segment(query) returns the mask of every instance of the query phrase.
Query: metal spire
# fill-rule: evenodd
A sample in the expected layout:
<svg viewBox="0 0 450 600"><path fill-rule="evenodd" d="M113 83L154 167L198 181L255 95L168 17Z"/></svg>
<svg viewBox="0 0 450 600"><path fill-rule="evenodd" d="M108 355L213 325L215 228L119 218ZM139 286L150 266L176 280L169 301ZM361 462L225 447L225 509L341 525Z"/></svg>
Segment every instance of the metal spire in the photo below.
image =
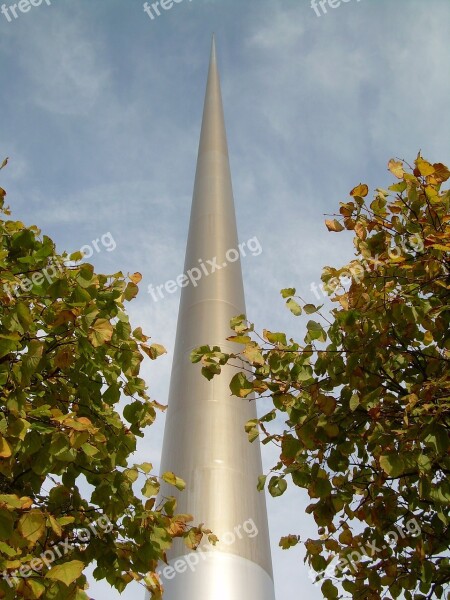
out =
<svg viewBox="0 0 450 600"><path fill-rule="evenodd" d="M235 257L239 250L229 160L214 36L213 36L186 253L185 272L191 271L199 280L185 285L181 296L162 457L161 472L173 471L187 482L187 489L182 493L174 494L174 488L164 487L161 494L178 496L177 512L193 514L196 522L204 522L221 540L215 547L209 545L196 553L188 554L185 545L177 542L169 555L170 567L161 567L166 600L275 600L265 498L256 488L257 478L262 472L260 448L257 443L249 444L243 426L248 420L256 418L255 402L242 401L230 395L229 383L236 370L230 367L225 368L222 375L209 382L201 375L199 365L192 365L189 356L194 347L209 344L236 351L236 345L224 341L232 333L229 324L231 317L245 313L245 306L240 259ZM207 267L207 276L201 264Z"/></svg>

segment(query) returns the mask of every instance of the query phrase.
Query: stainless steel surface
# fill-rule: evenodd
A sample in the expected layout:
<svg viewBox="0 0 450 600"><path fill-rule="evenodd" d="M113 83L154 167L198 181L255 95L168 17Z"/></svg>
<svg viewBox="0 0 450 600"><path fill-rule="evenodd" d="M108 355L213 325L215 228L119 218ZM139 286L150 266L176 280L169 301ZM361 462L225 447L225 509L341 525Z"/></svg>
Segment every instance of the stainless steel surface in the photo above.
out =
<svg viewBox="0 0 450 600"><path fill-rule="evenodd" d="M198 557L199 562L189 560L189 555L172 561L171 570L167 572L170 579L162 577L165 591L164 598L176 598L180 600L190 599L227 600L247 600L251 599L264 600L273 600L273 583L267 572L254 563L243 558L226 553L212 552Z"/></svg>
<svg viewBox="0 0 450 600"><path fill-rule="evenodd" d="M260 447L257 443L249 444L243 425L256 416L255 403L232 397L228 386L235 370L228 366L221 376L209 382L201 375L199 365L192 365L188 357L192 349L200 345L217 345L236 352L236 345L224 341L232 333L229 327L230 318L246 312L240 260L225 264L227 250L238 249L238 241L232 187L215 44L213 38L186 254L185 272L215 258L221 269L202 277L196 285L190 284L182 290L163 447L161 472L173 471L187 482L187 490L176 494L173 487L163 486L162 495L177 495L179 512L193 514L196 522L203 522L223 540L230 540L234 534L234 542L211 551L218 556L212 562L204 563L182 584L178 574L167 589L166 600L218 600L274 600L272 569L265 499L256 489L257 478L262 472ZM177 542L168 558L172 561L186 553L185 545ZM246 523L254 523L257 536L238 535Z"/></svg>

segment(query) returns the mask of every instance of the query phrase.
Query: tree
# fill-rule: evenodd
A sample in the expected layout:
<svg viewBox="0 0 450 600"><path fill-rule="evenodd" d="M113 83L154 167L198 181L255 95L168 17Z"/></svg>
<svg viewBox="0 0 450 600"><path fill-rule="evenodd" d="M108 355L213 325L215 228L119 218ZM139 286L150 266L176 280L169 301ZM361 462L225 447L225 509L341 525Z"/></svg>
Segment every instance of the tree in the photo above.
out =
<svg viewBox="0 0 450 600"><path fill-rule="evenodd" d="M28 227L19 221L5 219L11 213L4 206L5 190L0 190L0 308L0 599L87 600L84 568L95 561L94 577L106 580L121 592L131 580L138 580L158 599L162 591L154 571L175 537L184 537L191 547L196 546L203 531L189 526L190 515L176 515L174 498L164 499L156 506L159 483L149 463L129 466L129 459L144 428L153 422L159 405L147 396L145 382L138 375L144 355L154 359L166 351L157 344L150 344L140 328L132 330L123 304L136 296L141 276L137 273L127 277L120 273L109 275L96 274L92 265L80 262L82 254L57 255L54 243L34 226ZM167 473L162 477L181 490L185 484L173 474ZM93 488L90 497L84 497L79 486L87 483ZM141 481L144 500L132 490ZM122 394L128 399L123 414L119 404Z"/></svg>
<svg viewBox="0 0 450 600"><path fill-rule="evenodd" d="M192 361L202 363L204 374L210 378L228 361L244 360L244 369L234 377L229 387L234 395L244 398L253 393L273 399L273 410L246 426L251 442L263 435L263 443L273 442L280 446L279 463L275 465L267 482L271 496L281 496L290 482L308 491L311 502L305 512L312 514L319 530L315 539L301 540L299 535L288 535L279 542L286 549L302 542L306 546L306 560L317 575L324 597L331 599L346 597L366 599L399 598L410 600L444 598L450 581L449 548L450 459L449 452L450 397L450 256L450 192L441 188L450 175L444 164L430 164L419 155L412 168L402 161L391 160L388 168L398 181L385 190L377 188L373 202L367 201L368 187L362 184L352 190L349 202L340 204L340 214L325 223L331 232L354 231L355 259L340 269L325 267L322 276L325 291L338 306L329 313L296 297L294 288L281 291L293 315L318 315L307 322L304 343L288 340L286 334L267 331L258 336L242 314L230 323L236 334L229 339L241 345L236 354L222 354L218 348L203 347L192 354ZM281 416L285 422L284 433L270 433L268 423ZM261 476L258 486L263 490L267 477Z"/></svg>

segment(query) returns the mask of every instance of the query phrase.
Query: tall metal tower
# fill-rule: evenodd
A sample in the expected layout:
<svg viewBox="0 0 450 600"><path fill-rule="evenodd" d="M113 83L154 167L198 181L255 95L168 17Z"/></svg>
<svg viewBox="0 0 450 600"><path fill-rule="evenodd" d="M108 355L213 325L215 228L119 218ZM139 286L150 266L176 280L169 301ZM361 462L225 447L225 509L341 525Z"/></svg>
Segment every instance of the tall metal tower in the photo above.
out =
<svg viewBox="0 0 450 600"><path fill-rule="evenodd" d="M186 481L187 489L178 495L177 512L193 514L196 522L204 522L221 540L215 547L209 545L200 552L190 554L179 540L169 555L170 567L163 570L165 600L275 600L265 498L256 488L257 478L262 472L260 447L257 443L249 444L243 425L249 420L256 418L255 402L243 401L231 396L229 382L236 371L231 367L224 368L222 375L209 382L201 375L200 368L190 362L190 353L197 346L208 344L236 351L236 345L224 341L232 334L229 324L232 317L246 312L240 261L237 257L238 240L230 168L215 44L213 37L185 262L185 272L212 263L218 266L213 273L213 266L193 284L189 282L182 290L163 448L161 472L172 471ZM173 488L162 488L163 495L174 495Z"/></svg>

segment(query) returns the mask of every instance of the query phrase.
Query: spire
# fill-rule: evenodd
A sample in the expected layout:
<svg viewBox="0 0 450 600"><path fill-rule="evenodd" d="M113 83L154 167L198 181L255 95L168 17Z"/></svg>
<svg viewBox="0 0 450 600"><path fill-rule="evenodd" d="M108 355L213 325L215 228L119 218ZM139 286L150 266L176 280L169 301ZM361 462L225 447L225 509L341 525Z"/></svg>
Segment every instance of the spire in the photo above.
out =
<svg viewBox="0 0 450 600"><path fill-rule="evenodd" d="M161 493L166 496L177 495L177 512L193 514L196 523L201 522L214 531L220 541L217 546L202 547L201 553L188 554L185 546L177 541L169 556L172 571L162 571L166 600L274 600L271 559L264 494L256 491L257 478L262 472L260 446L248 442L244 427L248 420L256 418L255 402L243 401L231 396L229 383L236 370L228 366L223 369L222 375L209 382L201 375L200 368L190 362L190 352L199 345L217 345L232 352L237 346L225 341L232 333L229 326L231 317L246 313L227 142L214 36L213 36L186 253L185 270L187 277L181 296L163 447L161 472L172 471L185 480L187 485L185 492L175 494L173 488L164 487Z"/></svg>

